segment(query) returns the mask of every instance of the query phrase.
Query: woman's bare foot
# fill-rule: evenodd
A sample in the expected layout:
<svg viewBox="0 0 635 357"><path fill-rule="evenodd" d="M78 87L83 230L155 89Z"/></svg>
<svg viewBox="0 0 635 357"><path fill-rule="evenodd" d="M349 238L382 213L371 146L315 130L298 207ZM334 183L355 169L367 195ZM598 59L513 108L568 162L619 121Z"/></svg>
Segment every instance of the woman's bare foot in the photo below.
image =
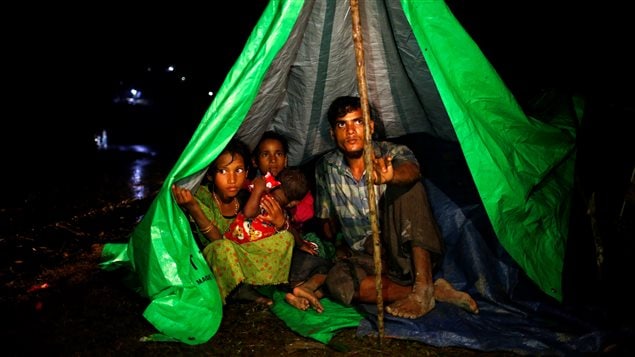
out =
<svg viewBox="0 0 635 357"><path fill-rule="evenodd" d="M310 307L310 303L309 302L306 298L298 297L291 293L286 293L285 297L285 301L296 308L300 310L305 311Z"/></svg>
<svg viewBox="0 0 635 357"><path fill-rule="evenodd" d="M261 296L262 297L257 297L254 301L258 304L266 306L271 306L273 303L273 301L267 297Z"/></svg>
<svg viewBox="0 0 635 357"><path fill-rule="evenodd" d="M247 284L240 284L237 289L232 292L230 296L232 300L251 302L254 302L260 305L267 306L267 307L273 304L273 300L257 292L254 286Z"/></svg>
<svg viewBox="0 0 635 357"><path fill-rule="evenodd" d="M470 295L464 292L456 290L447 280L440 278L434 282L434 297L437 301L450 303L459 307L471 313L478 314L479 310L477 304Z"/></svg>
<svg viewBox="0 0 635 357"><path fill-rule="evenodd" d="M434 290L431 286L423 287L419 287L415 284L412 291L404 298L396 301L385 308L387 312L397 317L412 319L420 317L426 314L435 307Z"/></svg>

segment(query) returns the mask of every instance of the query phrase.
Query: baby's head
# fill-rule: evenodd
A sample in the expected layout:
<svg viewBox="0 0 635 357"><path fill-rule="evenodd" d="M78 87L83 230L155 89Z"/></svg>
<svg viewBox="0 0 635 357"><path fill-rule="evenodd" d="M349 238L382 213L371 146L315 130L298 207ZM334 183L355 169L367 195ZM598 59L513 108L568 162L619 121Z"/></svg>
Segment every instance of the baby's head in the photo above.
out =
<svg viewBox="0 0 635 357"><path fill-rule="evenodd" d="M307 178L303 172L297 167L287 167L280 172L276 178L280 183L282 184L270 192L276 199L280 205L286 208L291 208L298 204L306 195L309 191L309 183Z"/></svg>

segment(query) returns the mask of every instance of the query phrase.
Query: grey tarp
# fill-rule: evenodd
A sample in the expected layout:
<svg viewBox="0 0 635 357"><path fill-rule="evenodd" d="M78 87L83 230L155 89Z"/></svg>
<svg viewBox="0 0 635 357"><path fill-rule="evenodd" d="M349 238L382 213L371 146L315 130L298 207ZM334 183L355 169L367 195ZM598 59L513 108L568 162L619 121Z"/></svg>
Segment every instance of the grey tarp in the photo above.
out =
<svg viewBox="0 0 635 357"><path fill-rule="evenodd" d="M523 271L543 292L557 300L562 298L561 278L575 156L572 112L560 111L558 116L541 121L526 115L489 62L441 0L369 0L360 3L369 99L378 112L389 138L418 133L453 141L459 144L497 239ZM334 97L357 93L356 65L353 54L351 17L348 1L271 0L185 149L169 174L155 200L127 244L109 244L104 249L104 268L129 267L138 275L142 293L152 301L143 314L161 333L192 345L205 342L214 335L221 319L222 309L213 277L194 241L188 221L171 196L170 187L176 183L192 188L198 185L205 169L235 133L253 146L264 130L273 129L290 138L290 165L302 164L333 147L328 134L325 111Z"/></svg>

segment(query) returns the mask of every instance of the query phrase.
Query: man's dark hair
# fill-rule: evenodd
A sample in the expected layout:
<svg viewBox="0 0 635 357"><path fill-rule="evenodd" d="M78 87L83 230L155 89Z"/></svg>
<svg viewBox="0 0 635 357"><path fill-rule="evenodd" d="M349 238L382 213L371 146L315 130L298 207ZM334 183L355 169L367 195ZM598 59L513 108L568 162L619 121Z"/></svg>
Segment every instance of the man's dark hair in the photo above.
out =
<svg viewBox="0 0 635 357"><path fill-rule="evenodd" d="M309 190L309 183L307 178L303 172L297 167L288 167L281 170L276 178L281 184L281 188L284 192L289 202L302 200Z"/></svg>
<svg viewBox="0 0 635 357"><path fill-rule="evenodd" d="M327 118L331 128L335 128L335 123L337 119L342 117L349 113L361 108L361 102L359 97L353 96L340 96L333 101L329 107L327 114Z"/></svg>
<svg viewBox="0 0 635 357"><path fill-rule="evenodd" d="M266 140L271 139L280 141L282 145L285 154L288 154L289 149L288 140L283 135L271 130L263 133L261 137L253 151L253 158L258 158L260 154L260 147L259 149L260 144Z"/></svg>
<svg viewBox="0 0 635 357"><path fill-rule="evenodd" d="M334 130L336 120L355 110L361 109L361 101L359 97L355 96L340 96L331 103L327 112L327 117L330 127ZM384 126L377 111L373 106L369 104L370 119L375 123L375 131L372 136L374 140L383 139L386 135Z"/></svg>

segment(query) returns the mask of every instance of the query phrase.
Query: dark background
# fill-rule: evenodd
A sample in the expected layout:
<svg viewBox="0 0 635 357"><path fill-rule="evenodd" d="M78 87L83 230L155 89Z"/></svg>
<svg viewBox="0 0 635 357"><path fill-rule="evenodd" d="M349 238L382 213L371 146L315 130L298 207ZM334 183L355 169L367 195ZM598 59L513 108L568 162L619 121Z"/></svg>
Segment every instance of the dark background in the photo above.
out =
<svg viewBox="0 0 635 357"><path fill-rule="evenodd" d="M61 175L68 168L76 167L95 149L94 134L108 128L110 143L145 143L157 146L171 160L182 151L211 101L206 91L218 89L243 47L247 38L268 2L263 0L184 4L180 2L156 4L104 2L75 6L59 4L15 5L7 11L2 25L4 62L4 118L2 122L1 148L6 170L1 183L10 185L39 183L40 175L54 172ZM449 6L521 102L527 101L545 89L555 87L592 97L593 101L633 111L633 55L629 52L631 25L623 5L585 4L579 2L517 1L502 4L486 1L448 0ZM596 140L626 141L624 118L607 112L601 119L601 135ZM144 94L152 101L149 106L116 104L112 101L129 85L144 85ZM174 65L179 75L161 72L169 64ZM179 81L180 74L188 77L186 82Z"/></svg>
<svg viewBox="0 0 635 357"><path fill-rule="evenodd" d="M0 133L2 160L0 218L2 276L7 301L8 341L39 351L132 351L148 347L153 355L191 353L193 349L172 345L139 345L137 338L155 331L139 315L147 303L118 290L120 281L94 269L98 254L87 260L90 243L123 242L149 205L151 197L193 133L212 99L204 93L217 90L268 1L252 0L186 4L94 2L78 5L32 3L5 7L0 21L4 110ZM589 101L589 112L578 133L579 146L574 211L569 242L579 254L567 255L565 270L567 289L574 304L596 298L606 303L620 320L634 321L629 296L621 290L633 275L633 204L622 222L615 219L624 200L625 179L633 169L632 130L633 114L632 23L625 5L563 1L511 1L504 4L473 0L448 0L448 4L522 104L552 88L584 95ZM297 338L275 318L255 326L243 309L228 310L218 337L195 351L217 352L245 346L242 332L256 328L253 336L263 336L273 327L281 332L276 354ZM112 143L139 143L156 145L159 154L147 168L143 183L150 191L145 200L130 201L130 169L144 158L101 155L95 149L94 134L108 127ZM144 85L152 106L129 106L112 102L129 84ZM593 217L600 236L589 237L588 203L595 192L597 214ZM594 242L603 240L606 260L603 266L595 269ZM53 287L38 293L29 292L36 273ZM171 63L190 79L184 83L176 77L158 70ZM73 270L76 252L86 267L85 276ZM17 310L13 293L20 298L28 297ZM44 313L34 312L34 304L43 302ZM412 349L421 352L421 344L414 344ZM34 335L43 343L31 344ZM232 326L236 320L250 324ZM54 270L40 274L44 266Z"/></svg>
<svg viewBox="0 0 635 357"><path fill-rule="evenodd" d="M211 102L207 90L216 91L241 51L248 36L267 3L263 0L254 1L206 2L187 5L180 2L152 4L105 2L74 6L59 4L17 5L4 15L13 18L13 25L3 21L4 85L4 116L0 138L2 158L6 168L0 183L10 186L9 195L30 186L51 184L51 179L64 175L71 182L75 173L89 162L95 150L94 134L108 128L110 144L140 143L158 145L170 161L181 152ZM112 102L126 89L134 85L141 85L152 104L131 106ZM167 65L174 65L179 76L164 71ZM182 83L178 78L184 74L188 80Z"/></svg>

